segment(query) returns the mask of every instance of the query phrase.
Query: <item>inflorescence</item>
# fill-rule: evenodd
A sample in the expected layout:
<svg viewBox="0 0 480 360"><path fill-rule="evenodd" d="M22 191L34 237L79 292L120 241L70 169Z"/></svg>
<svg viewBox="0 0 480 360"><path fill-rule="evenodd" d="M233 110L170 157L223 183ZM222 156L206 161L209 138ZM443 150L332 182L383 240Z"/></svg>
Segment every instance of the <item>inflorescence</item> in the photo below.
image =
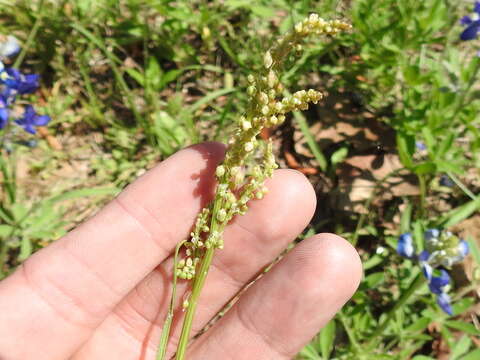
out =
<svg viewBox="0 0 480 360"><path fill-rule="evenodd" d="M441 231L437 229L429 229L424 234L424 250L417 254L415 249L413 237L411 233L404 233L399 238L397 246L397 252L402 256L418 262L422 269L424 275L427 280L430 291L436 295L438 304L446 314L452 315L451 300L445 289L450 282L450 277L447 271L453 264L460 262L465 258L469 251L468 243L448 231Z"/></svg>
<svg viewBox="0 0 480 360"><path fill-rule="evenodd" d="M13 118L13 122L21 127L28 133L35 134L37 126L46 126L50 120L50 117L46 115L38 115L33 106L29 105L24 107L23 115L19 116L14 115L17 109L16 100L19 95L32 94L39 88L39 76L36 74L23 74L17 69L10 67L6 67L2 61L14 56L21 50L17 39L12 36L8 36L4 38L0 38L0 129L5 128Z"/></svg>
<svg viewBox="0 0 480 360"><path fill-rule="evenodd" d="M471 15L467 15L461 18L460 23L467 28L461 33L460 38L461 40L466 41L476 39L480 30L480 1L476 1L474 5L474 10Z"/></svg>
<svg viewBox="0 0 480 360"><path fill-rule="evenodd" d="M218 184L214 201L199 214L189 241L185 243L186 257L179 261L176 271L177 276L184 279L194 279L197 266L205 251L210 248L223 248L223 239L222 234L225 227L234 216L246 213L250 199L262 199L267 190L264 184L265 180L273 175L273 171L277 166L274 156L272 143L259 140L258 136L263 128L276 126L284 123L286 114L293 111L307 109L310 102L316 104L323 96L322 92L312 89L298 91L290 95L284 95L284 88L278 76L286 56L293 51L301 51L302 41L309 35L334 35L343 30L350 29L350 25L339 20L327 21L312 13L307 19L295 25L293 30L278 40L277 44L264 55L262 70L256 74L251 74L246 78L249 84L247 88L248 104L245 113L238 118L236 130L229 139L227 152L223 163L217 167L215 172Z"/></svg>

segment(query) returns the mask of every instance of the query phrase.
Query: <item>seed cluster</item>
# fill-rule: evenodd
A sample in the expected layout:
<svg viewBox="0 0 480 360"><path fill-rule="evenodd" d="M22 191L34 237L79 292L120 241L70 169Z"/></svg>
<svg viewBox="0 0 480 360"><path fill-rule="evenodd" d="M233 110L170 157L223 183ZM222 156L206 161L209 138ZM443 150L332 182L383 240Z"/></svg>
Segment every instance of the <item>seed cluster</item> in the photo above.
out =
<svg viewBox="0 0 480 360"><path fill-rule="evenodd" d="M266 52L263 61L263 68L256 74L251 74L246 78L249 84L247 88L248 104L245 114L238 118L236 129L229 139L227 152L223 163L217 167L215 173L218 183L214 201L199 214L189 242L185 243L187 257L179 262L176 271L177 276L184 279L192 279L195 275L196 268L206 249L223 248L222 234L225 227L234 216L246 214L249 200L263 198L267 191L264 181L273 175L273 171L278 167L275 160L271 141L260 141L258 136L263 128L283 124L287 113L298 110L307 110L309 103L316 103L323 97L322 93L313 89L297 91L293 94L283 96L284 88L280 81L279 72L287 54L295 50L300 50L302 41L309 35L334 35L343 30L349 29L350 25L337 20L325 21L316 14L312 14L305 20L295 25L294 29L279 40L276 46Z"/></svg>

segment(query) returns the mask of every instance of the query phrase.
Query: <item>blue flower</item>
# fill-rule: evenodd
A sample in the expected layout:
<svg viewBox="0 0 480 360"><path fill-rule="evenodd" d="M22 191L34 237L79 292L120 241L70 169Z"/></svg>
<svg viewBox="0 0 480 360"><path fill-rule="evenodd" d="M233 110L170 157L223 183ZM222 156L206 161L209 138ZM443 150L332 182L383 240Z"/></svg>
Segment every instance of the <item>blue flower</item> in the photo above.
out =
<svg viewBox="0 0 480 360"><path fill-rule="evenodd" d="M399 240L397 244L397 250L398 254L404 257L408 258L412 258L415 252L415 250L413 244L413 238L411 234L412 233L405 233L401 235L400 234Z"/></svg>
<svg viewBox="0 0 480 360"><path fill-rule="evenodd" d="M440 231L437 229L429 229L425 231L424 236L425 241L430 241L433 239L438 239L440 235Z"/></svg>
<svg viewBox="0 0 480 360"><path fill-rule="evenodd" d="M431 280L433 272L433 269L431 265L430 265L428 261L430 257L430 255L428 251L424 250L419 254L418 259L422 269L422 271L426 279L429 281Z"/></svg>
<svg viewBox="0 0 480 360"><path fill-rule="evenodd" d="M458 247L460 255L462 256L462 259L468 255L469 251L469 247L468 243L464 240L462 239L459 243Z"/></svg>
<svg viewBox="0 0 480 360"><path fill-rule="evenodd" d="M23 117L19 119L15 120L15 123L19 125L26 131L32 134L36 133L35 126L43 126L47 125L50 120L50 117L46 115L38 115L32 106L28 105L25 110Z"/></svg>
<svg viewBox="0 0 480 360"><path fill-rule="evenodd" d="M10 36L7 36L5 40L0 42L0 57L12 57L19 53L20 49L20 45L18 39L13 36L9 35Z"/></svg>
<svg viewBox="0 0 480 360"><path fill-rule="evenodd" d="M474 13L470 16L466 16L462 17L460 21L461 25L466 26L466 29L461 33L460 38L461 40L466 41L471 40L476 38L480 29L480 2L476 0L474 7Z"/></svg>
<svg viewBox="0 0 480 360"><path fill-rule="evenodd" d="M7 102L5 98L1 95L0 96L0 129L2 129L7 125L9 116L9 110L7 106Z"/></svg>
<svg viewBox="0 0 480 360"><path fill-rule="evenodd" d="M29 94L34 92L38 89L39 85L39 75L35 74L31 74L23 75L19 70L12 68L6 68L6 72L9 77L4 80L5 85L10 89L15 91L16 93L21 94Z"/></svg>
<svg viewBox="0 0 480 360"><path fill-rule="evenodd" d="M415 144L416 149L420 151L423 151L427 149L427 147L424 142L420 141L416 141Z"/></svg>
<svg viewBox="0 0 480 360"><path fill-rule="evenodd" d="M451 306L451 300L449 295L443 292L437 296L437 303L441 308L443 311L449 315L453 315L453 312Z"/></svg>
<svg viewBox="0 0 480 360"><path fill-rule="evenodd" d="M450 277L447 271L441 268L440 272L440 276L432 276L428 285L431 292L435 294L440 295L443 291L443 287L444 287L449 284L450 280Z"/></svg>

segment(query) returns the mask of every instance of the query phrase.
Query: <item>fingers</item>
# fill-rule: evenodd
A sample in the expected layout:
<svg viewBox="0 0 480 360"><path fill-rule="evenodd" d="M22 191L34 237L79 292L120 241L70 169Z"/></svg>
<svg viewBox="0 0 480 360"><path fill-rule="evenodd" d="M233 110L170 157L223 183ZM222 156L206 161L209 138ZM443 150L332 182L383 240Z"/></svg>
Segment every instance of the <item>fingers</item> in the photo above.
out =
<svg viewBox="0 0 480 360"><path fill-rule="evenodd" d="M268 192L263 200L250 202L250 208L246 215L237 217L227 228L224 234L225 248L216 252L206 283L201 295L194 321L192 334L201 329L223 306L242 287L276 256L305 228L314 212L316 203L314 191L306 178L298 172L290 170L280 170L275 172L274 177L267 182ZM95 334L77 355L74 360L102 358L106 357L105 348L118 350L118 353L109 353L110 357L125 359L154 359L167 306L159 310L169 300L164 296L170 292L172 262L170 258L143 281L116 307L114 311L97 330ZM170 355L174 350L181 326L176 326L173 330L173 340L170 344ZM185 284L179 286L177 293L181 297L185 288ZM181 311L176 314L181 315Z"/></svg>
<svg viewBox="0 0 480 360"><path fill-rule="evenodd" d="M210 331L199 338L191 347L188 359L207 359L211 360L231 358L234 353L235 360L250 359L290 359L326 324L351 296L358 286L361 275L361 266L359 258L353 247L340 237L329 234L321 234L303 241L266 275L256 283L222 319L218 321Z"/></svg>
<svg viewBox="0 0 480 360"><path fill-rule="evenodd" d="M160 164L136 181L98 214L62 239L32 256L21 268L0 284L0 307L2 311L2 320L0 324L0 358L43 359L65 359L82 343L121 299L142 279L170 254L176 243L187 236L199 210L212 196L215 167L225 154L223 145L208 142L181 151ZM18 345L28 343L28 347Z"/></svg>

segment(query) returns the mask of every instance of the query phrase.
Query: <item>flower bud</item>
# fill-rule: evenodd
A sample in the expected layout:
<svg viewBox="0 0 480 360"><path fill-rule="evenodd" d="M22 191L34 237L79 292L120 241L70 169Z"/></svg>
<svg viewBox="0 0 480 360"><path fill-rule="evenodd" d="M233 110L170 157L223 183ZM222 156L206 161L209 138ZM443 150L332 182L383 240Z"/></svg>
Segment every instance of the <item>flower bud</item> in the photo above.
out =
<svg viewBox="0 0 480 360"><path fill-rule="evenodd" d="M221 177L225 174L225 167L223 165L219 165L218 167L217 165L216 172L216 176L220 178Z"/></svg>
<svg viewBox="0 0 480 360"><path fill-rule="evenodd" d="M250 122L246 120L242 121L241 125L243 130L246 131L252 128L252 126L251 122Z"/></svg>
<svg viewBox="0 0 480 360"><path fill-rule="evenodd" d="M264 57L264 65L267 69L271 67L273 63L273 59L271 54L270 51L267 51Z"/></svg>
<svg viewBox="0 0 480 360"><path fill-rule="evenodd" d="M258 96L259 100L262 104L267 104L269 101L268 95L264 92L260 92Z"/></svg>
<svg viewBox="0 0 480 360"><path fill-rule="evenodd" d="M217 212L216 217L219 222L222 222L226 220L226 211L225 209L221 209Z"/></svg>
<svg viewBox="0 0 480 360"><path fill-rule="evenodd" d="M278 80L278 79L274 71L272 70L270 70L267 77L267 82L269 87L272 88L275 86Z"/></svg>
<svg viewBox="0 0 480 360"><path fill-rule="evenodd" d="M269 119L271 124L273 125L277 125L279 122L278 118L276 118L278 117L274 115L269 118L271 119Z"/></svg>
<svg viewBox="0 0 480 360"><path fill-rule="evenodd" d="M297 23L295 26L295 32L299 34L302 33L303 29L303 24L301 23Z"/></svg>
<svg viewBox="0 0 480 360"><path fill-rule="evenodd" d="M246 144L245 142L244 149L247 152L251 152L254 148L254 144L251 142L247 142Z"/></svg>

